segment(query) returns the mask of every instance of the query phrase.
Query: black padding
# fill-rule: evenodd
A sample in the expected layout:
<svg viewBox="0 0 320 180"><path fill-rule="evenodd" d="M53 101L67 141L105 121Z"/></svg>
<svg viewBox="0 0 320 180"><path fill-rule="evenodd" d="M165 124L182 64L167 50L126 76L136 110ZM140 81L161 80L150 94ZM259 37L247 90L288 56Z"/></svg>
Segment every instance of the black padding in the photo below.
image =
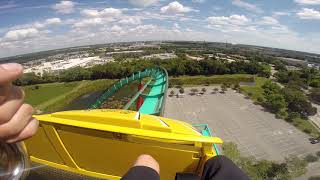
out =
<svg viewBox="0 0 320 180"><path fill-rule="evenodd" d="M176 180L198 180L200 179L199 176L196 175L191 173L177 173L175 179Z"/></svg>

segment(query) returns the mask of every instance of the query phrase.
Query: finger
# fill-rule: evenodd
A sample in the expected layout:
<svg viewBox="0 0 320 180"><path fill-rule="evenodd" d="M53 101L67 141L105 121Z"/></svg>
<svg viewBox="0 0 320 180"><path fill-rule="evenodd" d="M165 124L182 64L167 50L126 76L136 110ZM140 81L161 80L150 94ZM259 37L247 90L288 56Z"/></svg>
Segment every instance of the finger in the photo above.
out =
<svg viewBox="0 0 320 180"><path fill-rule="evenodd" d="M33 110L32 106L27 104L23 104L15 114L8 122L1 125L0 126L0 137L1 139L5 139L9 137L14 136L18 134L25 128L32 118Z"/></svg>
<svg viewBox="0 0 320 180"><path fill-rule="evenodd" d="M22 90L19 87L13 86L12 87L9 94L7 99L6 100L6 101L1 104L0 113L0 125L7 122L11 119L21 106L23 103L24 98L24 94Z"/></svg>
<svg viewBox="0 0 320 180"><path fill-rule="evenodd" d="M0 85L6 85L11 82L19 78L23 73L23 68L20 64L14 63L10 63L6 64L0 64Z"/></svg>
<svg viewBox="0 0 320 180"><path fill-rule="evenodd" d="M13 85L11 83L7 83L7 85L0 85L0 104L1 104L7 99L10 92L10 89L11 91Z"/></svg>
<svg viewBox="0 0 320 180"><path fill-rule="evenodd" d="M31 137L32 136L36 133L38 128L39 124L38 120L37 120L33 118L32 119L29 123L19 134L14 137L10 138L5 141L8 143L13 143L24 140Z"/></svg>

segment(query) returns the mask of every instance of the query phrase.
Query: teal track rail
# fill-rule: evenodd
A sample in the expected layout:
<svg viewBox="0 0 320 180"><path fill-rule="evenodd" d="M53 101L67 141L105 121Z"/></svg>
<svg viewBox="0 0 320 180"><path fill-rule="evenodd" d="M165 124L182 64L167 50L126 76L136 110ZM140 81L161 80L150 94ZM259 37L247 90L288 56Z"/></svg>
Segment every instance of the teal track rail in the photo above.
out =
<svg viewBox="0 0 320 180"><path fill-rule="evenodd" d="M192 126L200 130L202 135L204 136L208 136L211 137L212 135L211 131L208 125L209 124L195 124ZM216 152L217 155L220 155L220 152L217 145L215 144L213 144L213 147Z"/></svg>
<svg viewBox="0 0 320 180"><path fill-rule="evenodd" d="M143 71L140 71L118 81L112 85L109 89L105 90L101 96L97 100L97 101L89 106L89 109L95 109L100 108L103 103L110 97L120 89L124 86L136 80L142 79L147 77L151 77L151 80L147 83L143 89L150 86L150 90L149 94L142 94L143 90L138 92L124 108L125 109L129 109L130 107L141 94L144 98L144 102L139 110L140 113L146 114L159 115L163 115L166 95L168 86L168 76L167 72L164 68L158 67L157 68L147 69Z"/></svg>

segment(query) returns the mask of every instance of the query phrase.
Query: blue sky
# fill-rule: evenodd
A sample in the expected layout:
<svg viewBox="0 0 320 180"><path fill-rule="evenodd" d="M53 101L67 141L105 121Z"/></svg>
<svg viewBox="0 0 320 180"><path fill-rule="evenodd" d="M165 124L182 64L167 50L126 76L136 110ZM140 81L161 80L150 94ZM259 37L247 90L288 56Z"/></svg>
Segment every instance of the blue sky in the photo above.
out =
<svg viewBox="0 0 320 180"><path fill-rule="evenodd" d="M114 0L76 0L72 1L36 0L0 0L0 57L9 56L45 50L82 45L123 41L152 40L183 40L216 41L257 45L320 53L320 0L270 0L266 1L240 0Z"/></svg>

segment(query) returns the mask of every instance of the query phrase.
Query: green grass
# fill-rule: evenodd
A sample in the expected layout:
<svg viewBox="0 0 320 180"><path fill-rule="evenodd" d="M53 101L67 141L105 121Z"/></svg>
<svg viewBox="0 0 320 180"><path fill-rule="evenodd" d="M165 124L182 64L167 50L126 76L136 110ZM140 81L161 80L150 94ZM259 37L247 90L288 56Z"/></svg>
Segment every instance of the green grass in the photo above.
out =
<svg viewBox="0 0 320 180"><path fill-rule="evenodd" d="M253 94L249 97L252 98L255 102L260 96L260 98L264 98L263 93L263 89L262 87L263 85L266 81L270 81L266 78L260 77L255 77L255 85L253 86L242 86L241 89L246 95Z"/></svg>
<svg viewBox="0 0 320 180"><path fill-rule="evenodd" d="M320 136L320 132L312 125L310 121L299 118L294 118L296 119L293 119L292 125L293 125L300 130L316 138Z"/></svg>
<svg viewBox="0 0 320 180"><path fill-rule="evenodd" d="M44 84L28 86L23 87L24 92L25 91L26 96L25 100L27 104L28 103L34 106L37 106L45 102L62 94L68 93L69 92L79 85L79 82L73 82L71 83L58 83Z"/></svg>
<svg viewBox="0 0 320 180"><path fill-rule="evenodd" d="M37 113L48 113L57 111L61 110L75 99L81 96L91 92L107 89L111 85L113 84L114 80L104 79L99 80L91 81L84 81L65 83L59 83L41 84L39 88L35 90L35 85L23 87L25 91L26 97L26 102L34 106L36 110L41 111Z"/></svg>
<svg viewBox="0 0 320 180"><path fill-rule="evenodd" d="M230 83L232 84L242 82L253 82L254 78L254 76L253 75L243 74L236 74L232 75L224 75L204 76L188 76L170 77L169 79L169 83L173 85L196 85L215 84Z"/></svg>

